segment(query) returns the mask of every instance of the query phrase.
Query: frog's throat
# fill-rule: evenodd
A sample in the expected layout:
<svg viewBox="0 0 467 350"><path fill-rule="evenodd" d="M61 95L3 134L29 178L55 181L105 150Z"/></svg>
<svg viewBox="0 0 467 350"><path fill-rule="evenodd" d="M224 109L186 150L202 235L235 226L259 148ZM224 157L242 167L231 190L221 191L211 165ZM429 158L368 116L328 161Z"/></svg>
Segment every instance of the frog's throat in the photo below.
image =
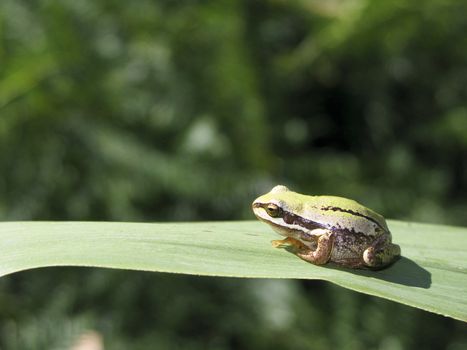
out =
<svg viewBox="0 0 467 350"><path fill-rule="evenodd" d="M309 231L306 229L297 225L296 227L291 227L290 225L286 225L278 224L263 218L259 217L258 216L259 220L260 220L268 224L274 231L282 236L295 238L299 240L303 235L304 234L309 234Z"/></svg>

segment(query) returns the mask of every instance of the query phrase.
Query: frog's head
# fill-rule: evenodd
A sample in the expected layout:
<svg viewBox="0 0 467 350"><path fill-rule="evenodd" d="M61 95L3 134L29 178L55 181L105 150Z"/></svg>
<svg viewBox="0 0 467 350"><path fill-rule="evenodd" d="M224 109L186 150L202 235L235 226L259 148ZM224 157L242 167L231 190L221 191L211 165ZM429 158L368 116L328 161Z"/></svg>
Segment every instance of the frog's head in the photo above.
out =
<svg viewBox="0 0 467 350"><path fill-rule="evenodd" d="M281 185L277 185L268 193L257 198L252 204L252 208L255 215L258 219L268 224L278 233L285 236L295 237L299 237L301 233L305 231L302 225L300 225L297 221L301 216L303 208L303 201L300 194L289 190L286 186Z"/></svg>

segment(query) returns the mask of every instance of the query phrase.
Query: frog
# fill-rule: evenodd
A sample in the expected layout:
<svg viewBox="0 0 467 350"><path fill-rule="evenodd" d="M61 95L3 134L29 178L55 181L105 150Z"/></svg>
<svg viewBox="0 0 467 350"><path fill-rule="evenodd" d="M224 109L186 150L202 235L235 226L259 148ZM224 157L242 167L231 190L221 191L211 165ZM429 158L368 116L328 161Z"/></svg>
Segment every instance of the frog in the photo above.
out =
<svg viewBox="0 0 467 350"><path fill-rule="evenodd" d="M318 195L306 195L291 191L285 185L277 185L269 192L255 199L252 205L253 212L259 220L266 223L276 232L285 238L281 240L275 240L271 242L273 247L286 249L305 261L317 265L323 265L330 263L349 268L378 270L387 267L396 261L401 256L401 250L399 245L392 243L392 236L384 217L354 200L336 196Z"/></svg>

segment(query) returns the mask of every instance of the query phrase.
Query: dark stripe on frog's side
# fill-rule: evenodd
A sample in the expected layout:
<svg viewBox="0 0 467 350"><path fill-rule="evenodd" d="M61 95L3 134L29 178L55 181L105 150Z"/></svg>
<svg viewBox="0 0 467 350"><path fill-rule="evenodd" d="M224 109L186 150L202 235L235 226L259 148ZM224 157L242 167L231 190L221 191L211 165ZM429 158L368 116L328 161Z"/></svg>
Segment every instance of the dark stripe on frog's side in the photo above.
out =
<svg viewBox="0 0 467 350"><path fill-rule="evenodd" d="M329 229L325 225L317 223L317 222L310 220L304 218L298 215L287 212L284 212L283 218L284 222L290 225L298 225L304 227L310 231L316 229L320 228L325 229Z"/></svg>
<svg viewBox="0 0 467 350"><path fill-rule="evenodd" d="M342 231L351 232L355 234L361 234L362 232L355 231L354 229L347 229L341 228L338 224L334 227L313 221L292 213L284 211L282 217L285 223L289 225L298 225L305 228L310 231L316 229L329 229L335 231ZM330 210L344 212L349 213L349 214L362 217L376 224L380 229L385 230L377 221L360 213L336 207L323 207L319 209L326 210ZM269 203L255 203L253 207L260 207L265 208ZM269 223L279 227L281 226L273 223L274 222L269 222Z"/></svg>
<svg viewBox="0 0 467 350"><path fill-rule="evenodd" d="M358 212L353 211L349 209L344 209L339 207L329 206L327 207L322 207L321 210L327 211L332 210L330 211L335 211L347 213L352 215L364 218L372 222L378 226L381 230L385 231L386 229L376 220L368 216Z"/></svg>
<svg viewBox="0 0 467 350"><path fill-rule="evenodd" d="M298 215L288 212L284 211L282 217L282 218L286 224L291 225L298 225L307 229L311 231L312 230L319 228L328 229L325 225L306 219ZM265 209L267 207L268 203L254 203L252 206L256 208L261 207ZM269 222L276 226L280 226L272 222Z"/></svg>
<svg viewBox="0 0 467 350"><path fill-rule="evenodd" d="M286 224L291 225L298 225L307 229L311 231L315 229L323 229L344 230L338 226L333 227L304 218L296 214L289 212L283 211L282 218ZM255 203L254 207L259 207L266 208L269 203ZM335 208L334 212L341 208L333 207L325 207L319 209L326 210L333 210L329 208ZM352 229L347 230L354 233L359 233ZM271 224L278 226L278 225L271 222ZM341 209L340 211L346 211ZM380 227L379 223L377 227ZM354 214L353 212L349 214ZM373 222L375 220L370 220Z"/></svg>
<svg viewBox="0 0 467 350"><path fill-rule="evenodd" d="M356 231L352 228L347 229L343 228L338 224L334 227L323 224L307 219L295 214L284 212L283 218L284 222L290 225L298 225L303 227L311 231L312 230L321 228L324 229L328 229L334 231L346 232L350 232L354 234L363 234L363 232ZM334 206L335 210L331 209L331 207L320 208L324 210L329 210L345 212L357 216L362 217L374 223L384 232L385 230L377 221L360 213L335 207Z"/></svg>

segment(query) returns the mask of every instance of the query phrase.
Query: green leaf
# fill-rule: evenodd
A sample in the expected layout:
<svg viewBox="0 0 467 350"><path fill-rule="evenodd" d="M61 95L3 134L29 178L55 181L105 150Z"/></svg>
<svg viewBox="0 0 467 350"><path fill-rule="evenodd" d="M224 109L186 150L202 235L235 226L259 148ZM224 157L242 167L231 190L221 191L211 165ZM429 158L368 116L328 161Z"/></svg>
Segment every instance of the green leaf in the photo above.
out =
<svg viewBox="0 0 467 350"><path fill-rule="evenodd" d="M467 229L463 228L389 221L394 241L401 246L403 257L389 268L379 271L355 270L334 267L330 265L316 266L305 262L284 250L271 248L270 240L278 238L267 226L255 221L234 222L164 223L82 222L9 222L0 224L0 276L28 269L50 266L91 266L201 275L258 278L322 279L356 291L381 297L461 320L467 321Z"/></svg>

